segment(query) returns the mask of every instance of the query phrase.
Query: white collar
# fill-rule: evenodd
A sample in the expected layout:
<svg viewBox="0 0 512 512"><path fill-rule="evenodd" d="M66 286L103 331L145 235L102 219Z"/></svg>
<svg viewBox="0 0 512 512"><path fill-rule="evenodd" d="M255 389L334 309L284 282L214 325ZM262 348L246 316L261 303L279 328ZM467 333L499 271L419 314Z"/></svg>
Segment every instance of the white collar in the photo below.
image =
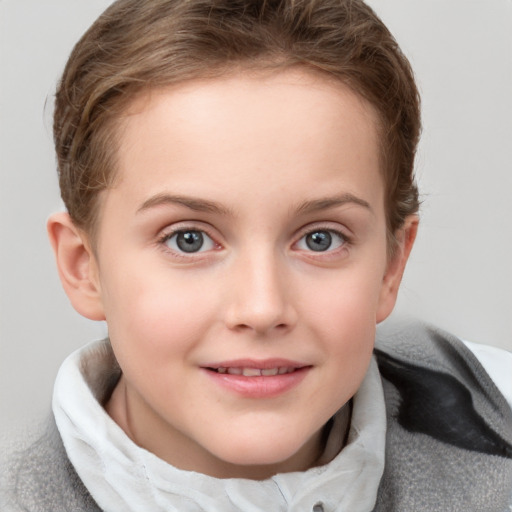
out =
<svg viewBox="0 0 512 512"><path fill-rule="evenodd" d="M298 512L322 510L328 512L347 510L351 512L366 512L373 509L379 483L383 473L386 423L383 391L377 365L373 359L362 384L353 399L352 417L346 446L327 464L312 468L304 472L282 473L262 481L243 479L219 479L198 473L178 469L133 443L120 427L111 419L100 403L118 370L108 341L92 343L70 355L61 366L55 384L53 399L53 411L68 457L85 485L99 506L107 512L135 512L160 511L255 512L264 510ZM336 444L340 436L335 421L326 445Z"/></svg>

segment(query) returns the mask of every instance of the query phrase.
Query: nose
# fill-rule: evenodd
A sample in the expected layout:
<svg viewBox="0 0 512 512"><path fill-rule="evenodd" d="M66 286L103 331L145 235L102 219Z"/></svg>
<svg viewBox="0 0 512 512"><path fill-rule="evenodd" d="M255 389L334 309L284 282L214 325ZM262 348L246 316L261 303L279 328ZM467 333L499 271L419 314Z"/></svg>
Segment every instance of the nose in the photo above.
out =
<svg viewBox="0 0 512 512"><path fill-rule="evenodd" d="M260 253L239 258L231 274L229 300L226 313L226 324L231 330L248 331L260 335L268 334L272 332L285 332L291 330L296 323L298 317L291 291L289 273L286 268L286 264L273 254L264 254Z"/></svg>

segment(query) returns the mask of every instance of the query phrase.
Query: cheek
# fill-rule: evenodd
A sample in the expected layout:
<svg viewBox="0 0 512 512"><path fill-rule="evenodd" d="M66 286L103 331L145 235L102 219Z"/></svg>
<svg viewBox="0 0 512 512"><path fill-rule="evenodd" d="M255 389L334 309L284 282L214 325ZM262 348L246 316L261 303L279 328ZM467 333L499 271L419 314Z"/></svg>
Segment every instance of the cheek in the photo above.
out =
<svg viewBox="0 0 512 512"><path fill-rule="evenodd" d="M373 265L353 265L344 269L327 274L323 278L323 282L310 282L308 288L317 292L309 295L307 310L314 312L314 317L319 318L326 329L345 331L350 331L349 325L355 334L363 331L367 328L375 330L376 314L378 307L384 272L385 264L377 264Z"/></svg>
<svg viewBox="0 0 512 512"><path fill-rule="evenodd" d="M202 284L193 279L186 279L187 283L168 272L157 272L131 273L129 278L122 275L110 274L114 277L106 285L106 311L110 337L116 353L121 357L125 354L145 359L149 358L162 361L174 358L176 354L191 350L212 321L215 301L208 297Z"/></svg>
<svg viewBox="0 0 512 512"><path fill-rule="evenodd" d="M373 350L376 331L375 312L366 309L355 301L348 300L338 303L339 309L331 314L331 322L324 339L329 345L326 350L335 369L343 378L346 383L355 383L353 391L356 390L364 374Z"/></svg>
<svg viewBox="0 0 512 512"><path fill-rule="evenodd" d="M346 400L346 392L349 396L356 391L366 371L374 346L376 327L376 314L381 283L380 268L370 269L366 268L359 271L354 268L346 272L341 272L330 280L329 293L319 294L310 301L310 306L307 310L310 328L316 331L316 336L324 345L324 352L328 357L333 380L342 378L345 389L340 391Z"/></svg>

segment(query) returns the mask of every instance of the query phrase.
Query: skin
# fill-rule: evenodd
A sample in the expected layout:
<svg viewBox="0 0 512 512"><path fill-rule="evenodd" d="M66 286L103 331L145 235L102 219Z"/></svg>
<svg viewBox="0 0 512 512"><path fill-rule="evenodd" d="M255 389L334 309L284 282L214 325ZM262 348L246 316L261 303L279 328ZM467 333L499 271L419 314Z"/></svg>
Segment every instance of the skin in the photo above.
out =
<svg viewBox="0 0 512 512"><path fill-rule="evenodd" d="M106 319L113 348L124 374L105 409L134 441L175 466L219 477L266 478L278 472L301 470L314 466L321 451L321 429L331 416L354 395L366 373L372 353L376 325L392 312L404 267L416 233L417 219L411 216L397 235L400 243L391 261L387 255L383 181L380 170L376 115L368 104L342 85L297 68L273 74L244 73L203 81L199 80L148 93L136 100L122 122L117 185L102 193L100 223L94 252L87 235L76 228L65 213L53 215L48 226L62 281L75 308L88 319ZM274 397L248 398L216 384L202 367L209 363L237 359L285 358L308 366L303 379L291 389ZM205 243L198 252L184 253L176 242L179 231L203 232ZM324 252L308 247L308 233L330 234L332 242Z"/></svg>

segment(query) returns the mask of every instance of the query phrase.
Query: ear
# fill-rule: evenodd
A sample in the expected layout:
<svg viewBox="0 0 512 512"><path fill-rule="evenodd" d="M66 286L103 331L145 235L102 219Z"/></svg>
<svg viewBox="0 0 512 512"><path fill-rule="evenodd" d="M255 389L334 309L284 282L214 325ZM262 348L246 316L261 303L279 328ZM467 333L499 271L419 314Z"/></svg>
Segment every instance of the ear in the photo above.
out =
<svg viewBox="0 0 512 512"><path fill-rule="evenodd" d="M415 240L418 228L419 220L417 215L412 215L407 217L402 228L401 227L395 235L398 244L388 262L386 272L384 276L379 299L376 322L379 323L386 319L391 313L395 305L399 288L406 265Z"/></svg>
<svg viewBox="0 0 512 512"><path fill-rule="evenodd" d="M48 235L55 254L60 280L69 299L76 311L85 317L94 320L105 320L101 297L97 262L85 234L76 227L67 213L61 212L52 215L47 222Z"/></svg>

